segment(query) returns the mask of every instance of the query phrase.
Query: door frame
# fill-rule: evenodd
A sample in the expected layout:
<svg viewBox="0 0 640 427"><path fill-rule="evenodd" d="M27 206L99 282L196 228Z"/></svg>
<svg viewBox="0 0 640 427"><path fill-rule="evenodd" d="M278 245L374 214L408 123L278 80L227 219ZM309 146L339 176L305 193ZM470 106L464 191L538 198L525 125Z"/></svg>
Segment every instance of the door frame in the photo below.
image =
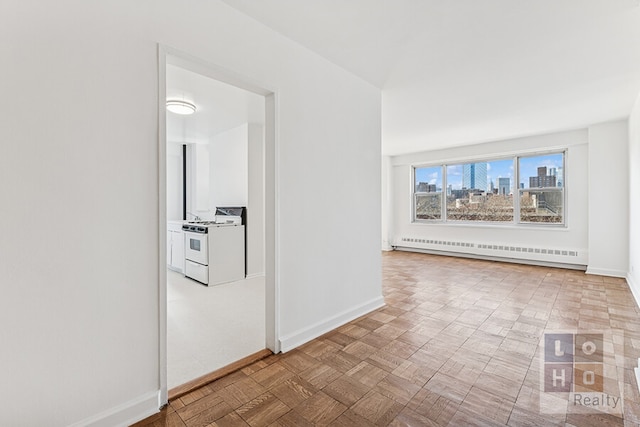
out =
<svg viewBox="0 0 640 427"><path fill-rule="evenodd" d="M275 353L280 352L279 326L279 275L278 202L278 98L277 91L238 73L210 63L170 47L158 44L158 195L159 199L158 212L159 222L158 267L159 283L158 290L159 326L159 378L160 382L159 407L166 405L168 401L167 368L167 286L166 259L167 230L166 205L166 162L167 158L166 139L166 65L170 64L263 96L265 100L264 182L264 202L265 314L265 347Z"/></svg>

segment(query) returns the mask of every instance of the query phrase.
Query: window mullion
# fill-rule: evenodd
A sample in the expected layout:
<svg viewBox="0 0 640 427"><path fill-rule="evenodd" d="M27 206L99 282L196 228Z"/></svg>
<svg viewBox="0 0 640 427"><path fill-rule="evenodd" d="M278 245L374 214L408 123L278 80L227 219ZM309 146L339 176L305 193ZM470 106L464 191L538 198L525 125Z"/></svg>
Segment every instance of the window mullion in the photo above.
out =
<svg viewBox="0 0 640 427"><path fill-rule="evenodd" d="M441 222L447 222L447 217L446 219L447 211L446 207L447 199L447 180L446 165L442 165L442 178L443 186L441 194Z"/></svg>
<svg viewBox="0 0 640 427"><path fill-rule="evenodd" d="M519 161L519 157L515 156L513 160L514 164L514 181L513 202L514 215L513 216L513 224L520 224L520 200L521 196L520 191L520 178Z"/></svg>

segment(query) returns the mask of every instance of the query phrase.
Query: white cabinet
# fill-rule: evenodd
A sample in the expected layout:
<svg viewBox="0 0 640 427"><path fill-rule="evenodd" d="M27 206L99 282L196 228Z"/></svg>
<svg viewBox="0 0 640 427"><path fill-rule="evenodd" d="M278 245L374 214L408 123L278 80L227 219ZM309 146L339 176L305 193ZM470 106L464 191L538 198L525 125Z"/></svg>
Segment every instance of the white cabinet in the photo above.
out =
<svg viewBox="0 0 640 427"><path fill-rule="evenodd" d="M182 273L184 270L184 264L185 260L184 253L184 234L182 230L182 221L169 221L167 229L167 262L168 268Z"/></svg>

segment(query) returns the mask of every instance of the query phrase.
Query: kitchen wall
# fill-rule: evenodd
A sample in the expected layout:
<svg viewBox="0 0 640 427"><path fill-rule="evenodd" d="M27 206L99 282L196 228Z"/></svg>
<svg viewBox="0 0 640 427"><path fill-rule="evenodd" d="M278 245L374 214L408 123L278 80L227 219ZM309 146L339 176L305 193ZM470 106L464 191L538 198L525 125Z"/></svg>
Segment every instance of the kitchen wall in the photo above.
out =
<svg viewBox="0 0 640 427"><path fill-rule="evenodd" d="M211 196L209 209L214 211L216 206L247 206L248 196L248 123L215 135L209 145L210 169L210 184Z"/></svg>
<svg viewBox="0 0 640 427"><path fill-rule="evenodd" d="M394 157L388 159L389 196L383 202L383 212L388 212L387 228L381 244L414 247L436 250L443 247L403 241L403 237L411 238L485 244L549 248L576 251L577 257L537 257L544 261L588 266L590 273L624 277L627 271L628 211L626 155L628 148L626 127L627 120L592 125L586 129L494 142ZM472 160L479 157L496 156L525 151L539 151L567 147L566 168L567 197L568 203L566 208L567 228L545 228L530 226L517 227L506 225L485 226L473 225L411 223L411 166L436 162ZM508 253L445 247L445 250L489 256L516 257ZM515 254L522 259L530 259L532 255Z"/></svg>
<svg viewBox="0 0 640 427"><path fill-rule="evenodd" d="M2 220L0 224L0 281L3 293L0 303L0 377L0 398L8 409L0 413L0 425L124 425L158 410L161 363L159 359L159 271L165 264L159 213L159 178L165 171L158 164L158 42L183 51L276 92L277 149L276 228L268 230L277 240L278 301L278 335L285 350L381 303L380 208L380 141L381 91L218 1L180 2L176 0L87 2L81 0L39 1L6 1L0 15L0 65L3 71L0 91L10 102L1 104L2 154L0 161Z"/></svg>
<svg viewBox="0 0 640 427"><path fill-rule="evenodd" d="M196 214L203 219L213 219L217 206L247 206L247 212L247 257L247 273L248 277L265 275L264 256L264 219L264 125L246 123L242 125L211 137L211 142L207 144L190 144L187 148L188 184L187 211ZM167 220L181 220L182 212L182 146L170 142L167 146Z"/></svg>
<svg viewBox="0 0 640 427"><path fill-rule="evenodd" d="M188 158L187 163L188 188L192 190L187 192L187 211L202 218L212 218L211 205L212 194L211 189L211 167L210 163L211 149L210 144L204 144L196 143L187 145L187 154ZM189 220L193 218L188 215Z"/></svg>
<svg viewBox="0 0 640 427"><path fill-rule="evenodd" d="M637 220L640 216L640 107L640 95L639 93L629 119L629 158L628 162L629 172L629 190L628 197L630 206L629 213L629 271L627 279L637 302L640 306L640 221Z"/></svg>

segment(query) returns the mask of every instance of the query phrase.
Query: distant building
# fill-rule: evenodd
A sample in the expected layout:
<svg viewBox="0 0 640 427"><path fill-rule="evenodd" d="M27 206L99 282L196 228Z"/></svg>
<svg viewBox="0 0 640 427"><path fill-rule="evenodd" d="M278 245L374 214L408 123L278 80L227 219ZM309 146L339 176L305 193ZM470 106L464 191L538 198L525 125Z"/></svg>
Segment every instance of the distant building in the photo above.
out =
<svg viewBox="0 0 640 427"><path fill-rule="evenodd" d="M465 199L468 197L469 191L466 189L452 189L451 191L451 195L456 199Z"/></svg>
<svg viewBox="0 0 640 427"><path fill-rule="evenodd" d="M511 192L510 182L510 178L506 177L507 178L498 178L498 194L506 196L510 194Z"/></svg>
<svg viewBox="0 0 640 427"><path fill-rule="evenodd" d="M538 170L538 176L529 178L529 188L556 187L556 176L547 175L547 167L538 167L537 172Z"/></svg>
<svg viewBox="0 0 640 427"><path fill-rule="evenodd" d="M435 184L431 184L423 182L419 182L415 192L437 192L437 188Z"/></svg>
<svg viewBox="0 0 640 427"><path fill-rule="evenodd" d="M488 190L487 189L487 163L473 163L469 164L464 164L463 167L462 187L469 189L476 189L484 191Z"/></svg>

